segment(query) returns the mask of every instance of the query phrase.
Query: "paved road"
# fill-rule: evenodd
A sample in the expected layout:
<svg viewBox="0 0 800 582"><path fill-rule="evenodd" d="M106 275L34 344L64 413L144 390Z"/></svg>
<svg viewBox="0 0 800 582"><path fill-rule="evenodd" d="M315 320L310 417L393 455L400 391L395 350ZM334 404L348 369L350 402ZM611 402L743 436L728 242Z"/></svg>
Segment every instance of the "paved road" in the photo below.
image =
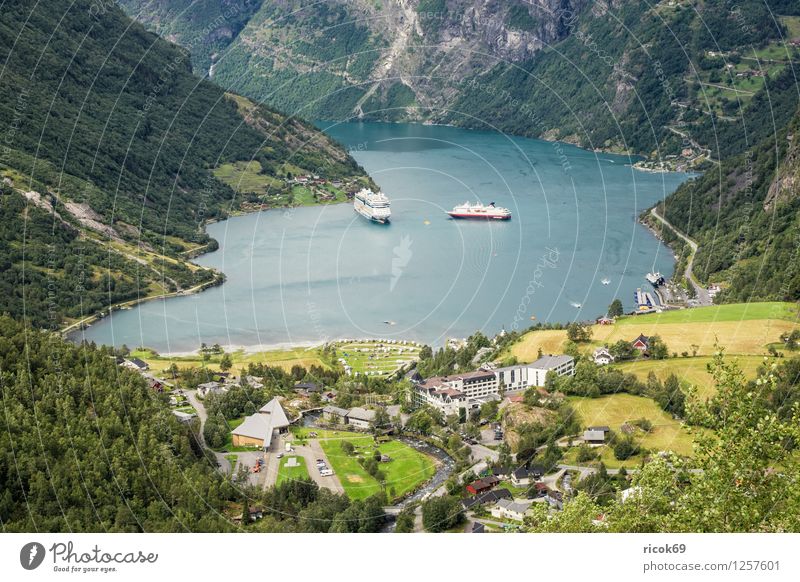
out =
<svg viewBox="0 0 800 582"><path fill-rule="evenodd" d="M696 299L700 305L711 305L712 301L707 289L698 283L693 274L693 263L698 247L697 243L681 232L657 212L657 207L651 208L651 215L661 222L675 233L679 237L689 245L691 249L691 253L688 260L685 272L685 276L689 280L695 291Z"/></svg>
<svg viewBox="0 0 800 582"><path fill-rule="evenodd" d="M207 448L206 444L204 440L203 431L208 415L206 410L202 402L197 398L196 390L184 390L187 399L196 411L200 422L199 438L201 446ZM220 469L224 473L229 473L233 469L223 453L214 452L216 458Z"/></svg>
<svg viewBox="0 0 800 582"><path fill-rule="evenodd" d="M493 462L499 461L499 453L496 451L480 444L470 445L471 453L471 459L476 462L489 458Z"/></svg>

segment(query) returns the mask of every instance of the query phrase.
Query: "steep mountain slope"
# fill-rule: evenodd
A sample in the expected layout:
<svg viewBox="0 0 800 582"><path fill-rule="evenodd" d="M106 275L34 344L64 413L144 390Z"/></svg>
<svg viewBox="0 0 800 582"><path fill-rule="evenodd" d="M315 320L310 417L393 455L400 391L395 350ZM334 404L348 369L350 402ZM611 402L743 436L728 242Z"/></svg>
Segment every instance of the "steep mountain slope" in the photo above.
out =
<svg viewBox="0 0 800 582"><path fill-rule="evenodd" d="M778 130L775 136L764 140L755 147L725 161L719 168L683 185L664 202L659 205L660 212L674 225L698 242L699 247L694 263L694 272L702 281L722 283L721 301L773 300L800 300L800 188L797 183L800 172L800 110L787 126ZM669 231L664 234L671 239Z"/></svg>
<svg viewBox="0 0 800 582"><path fill-rule="evenodd" d="M219 87L192 75L187 51L158 38L124 15L113 3L57 0L46 3L5 5L0 22L0 130L2 137L0 168L4 182L0 248L4 268L0 277L0 310L27 317L36 324L57 326L65 316L72 319L118 301L197 287L220 279L213 272L185 263L187 256L210 241L202 228L207 219L224 216L245 202L272 205L292 203L284 176L300 173L317 173L328 179L363 179L364 174L346 152L308 124L224 93ZM250 161L258 164L252 172L271 187L259 192L247 192L235 181L219 179L211 171Z"/></svg>
<svg viewBox="0 0 800 582"><path fill-rule="evenodd" d="M746 132L763 126L768 83L778 83L798 51L787 43L789 26L796 31L800 6L786 0L743 0L734 6L723 0L640 2L629 0L508 0L352 0L348 2L297 0L264 1L257 7L243 0L225 2L229 17L184 1L123 0L127 10L157 30L176 31L176 41L192 44L198 67L205 71L213 59L213 78L223 86L304 116L343 119L357 117L393 120L429 120L471 127L493 127L512 133L566 140L588 147L631 151L663 158L675 154L681 159L672 165L699 165L743 151ZM775 123L785 124L795 107L780 110ZM201 29L216 14L215 27ZM250 15L242 27L242 14Z"/></svg>

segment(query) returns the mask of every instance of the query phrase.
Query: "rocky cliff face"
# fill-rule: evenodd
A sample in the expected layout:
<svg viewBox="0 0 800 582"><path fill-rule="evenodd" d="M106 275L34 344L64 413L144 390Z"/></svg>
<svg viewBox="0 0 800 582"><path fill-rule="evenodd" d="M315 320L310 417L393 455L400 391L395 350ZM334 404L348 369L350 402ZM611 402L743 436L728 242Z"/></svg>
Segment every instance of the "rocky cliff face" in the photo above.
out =
<svg viewBox="0 0 800 582"><path fill-rule="evenodd" d="M211 72L218 83L291 112L302 112L306 117L405 119L432 119L459 95L456 81L480 74L500 63L513 64L525 62L544 48L560 41L570 33L569 23L589 0L382 0L331 0L324 2L305 0L227 0L220 2L177 0L120 0L127 12L154 30L192 50L195 67L201 72Z"/></svg>

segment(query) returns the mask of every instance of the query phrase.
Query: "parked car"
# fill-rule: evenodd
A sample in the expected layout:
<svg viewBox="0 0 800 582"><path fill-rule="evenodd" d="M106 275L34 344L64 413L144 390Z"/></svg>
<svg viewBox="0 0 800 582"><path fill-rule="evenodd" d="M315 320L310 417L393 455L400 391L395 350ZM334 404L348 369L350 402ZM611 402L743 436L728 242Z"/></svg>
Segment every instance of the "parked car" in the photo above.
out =
<svg viewBox="0 0 800 582"><path fill-rule="evenodd" d="M284 453L278 453L277 456L278 459L281 459L284 455Z"/></svg>

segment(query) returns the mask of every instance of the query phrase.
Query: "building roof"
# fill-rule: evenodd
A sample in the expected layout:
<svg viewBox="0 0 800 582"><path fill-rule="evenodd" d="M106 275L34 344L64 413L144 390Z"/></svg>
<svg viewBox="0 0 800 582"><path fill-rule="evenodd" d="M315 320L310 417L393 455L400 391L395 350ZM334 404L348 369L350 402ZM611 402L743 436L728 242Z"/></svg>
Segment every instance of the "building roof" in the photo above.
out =
<svg viewBox="0 0 800 582"><path fill-rule="evenodd" d="M609 426L601 425L603 426L593 426L587 427L587 430L591 430L598 431L608 432L611 430Z"/></svg>
<svg viewBox="0 0 800 582"><path fill-rule="evenodd" d="M232 430L232 434L262 440L264 449L270 446L273 433L275 429L284 428L290 424L286 415L277 398L273 398L256 413L247 417L239 426Z"/></svg>
<svg viewBox="0 0 800 582"><path fill-rule="evenodd" d="M488 378L487 379L495 377L494 371L484 370L476 370L478 371L469 372L462 374L458 374L454 377L464 380L475 380L479 379Z"/></svg>
<svg viewBox="0 0 800 582"><path fill-rule="evenodd" d="M332 414L343 417L348 414L348 410L333 405L329 405L322 409L323 413Z"/></svg>
<svg viewBox="0 0 800 582"><path fill-rule="evenodd" d="M256 413L249 416L237 427L233 429L232 434L240 436L262 440L264 448L269 448L273 433L273 427L271 421L271 415Z"/></svg>
<svg viewBox="0 0 800 582"><path fill-rule="evenodd" d="M524 502L516 501L512 499L500 499L496 504L497 506L505 509L512 512L519 513L524 513L531 507L531 502Z"/></svg>
<svg viewBox="0 0 800 582"><path fill-rule="evenodd" d="M363 408L357 407L353 407L347 414L347 418L369 422L373 421L375 419L376 413L374 410L368 410Z"/></svg>
<svg viewBox="0 0 800 582"><path fill-rule="evenodd" d="M322 391L322 387L314 382L302 382L294 385L294 389L299 390L304 390L307 392L318 392Z"/></svg>
<svg viewBox="0 0 800 582"><path fill-rule="evenodd" d="M137 368L142 369L146 369L148 366L148 364L142 360L134 357L135 358L130 358L128 361L136 366Z"/></svg>
<svg viewBox="0 0 800 582"><path fill-rule="evenodd" d="M468 508L480 504L494 503L502 499L508 499L512 498L512 494L508 489L502 488L498 488L478 494L474 496L467 498L462 501L464 508Z"/></svg>
<svg viewBox="0 0 800 582"><path fill-rule="evenodd" d="M645 334L641 334L635 339L630 343L635 344L640 342L644 345L648 347L650 338L649 337L644 335Z"/></svg>
<svg viewBox="0 0 800 582"><path fill-rule="evenodd" d="M545 355L529 365L530 367L540 369L550 370L573 361L574 357L567 355Z"/></svg>
<svg viewBox="0 0 800 582"><path fill-rule="evenodd" d="M290 423L284 411L277 398L274 398L258 410L259 414L271 416L273 428L286 428Z"/></svg>
<svg viewBox="0 0 800 582"><path fill-rule="evenodd" d="M601 441L605 440L605 432L597 430L585 430L583 436L584 440L591 441Z"/></svg>

